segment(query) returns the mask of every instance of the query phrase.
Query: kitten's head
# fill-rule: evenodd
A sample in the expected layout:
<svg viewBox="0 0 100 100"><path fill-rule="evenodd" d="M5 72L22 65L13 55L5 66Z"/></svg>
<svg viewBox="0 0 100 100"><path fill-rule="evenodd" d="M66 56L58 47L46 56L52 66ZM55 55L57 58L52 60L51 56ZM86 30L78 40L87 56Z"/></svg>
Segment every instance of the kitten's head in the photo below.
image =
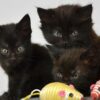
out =
<svg viewBox="0 0 100 100"><path fill-rule="evenodd" d="M41 22L42 25L41 28L43 32L44 36L48 42L55 46L60 48L60 47L62 48L75 47L79 46L77 47L88 47L86 46L90 45L90 41L91 41L90 37L91 37L90 35L92 31L92 21L91 17L92 11L92 5L89 5L82 7L78 5L64 5L66 6L61 6L57 8L53 9L47 9L39 8L37 9Z"/></svg>
<svg viewBox="0 0 100 100"><path fill-rule="evenodd" d="M85 49L81 48L72 48L70 49L66 49L59 57L54 60L54 73L56 77L58 80L57 81L61 80L67 83L71 83L70 82L71 79L76 77L75 72L74 74L75 65L76 67L78 60L79 62L79 58L81 54L81 53L85 51ZM59 77L59 75L61 76L63 77Z"/></svg>
<svg viewBox="0 0 100 100"><path fill-rule="evenodd" d="M17 24L13 24L1 25L0 28L0 61L3 65L7 66L11 65L9 66L13 66L15 65L16 67L16 64L20 63L27 54L28 52L28 50L31 44L30 39L31 41L31 28L29 15L25 15Z"/></svg>

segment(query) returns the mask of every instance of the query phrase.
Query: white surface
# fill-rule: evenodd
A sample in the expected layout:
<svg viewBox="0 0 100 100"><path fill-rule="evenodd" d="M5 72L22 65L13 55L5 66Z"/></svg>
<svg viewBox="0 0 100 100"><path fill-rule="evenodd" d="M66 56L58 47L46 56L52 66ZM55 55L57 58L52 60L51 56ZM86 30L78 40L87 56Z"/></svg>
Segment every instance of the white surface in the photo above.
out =
<svg viewBox="0 0 100 100"><path fill-rule="evenodd" d="M94 28L99 35L100 33L100 25L99 27L100 21L100 13L99 15L100 9L100 0L0 0L0 25L14 22L18 22L26 13L30 13L29 14L31 18L32 30L33 30L32 37L32 42L40 43L41 44L45 44L46 42L42 35L42 34L39 28L40 23L39 22L39 16L38 18L36 7L50 8L54 8L60 5L65 4L77 4L77 3L82 5L86 5L92 3L94 8L93 13L93 20L95 24L94 23ZM5 91L7 90L8 84L7 76L4 74L3 69L2 71L0 67L0 94L1 94Z"/></svg>

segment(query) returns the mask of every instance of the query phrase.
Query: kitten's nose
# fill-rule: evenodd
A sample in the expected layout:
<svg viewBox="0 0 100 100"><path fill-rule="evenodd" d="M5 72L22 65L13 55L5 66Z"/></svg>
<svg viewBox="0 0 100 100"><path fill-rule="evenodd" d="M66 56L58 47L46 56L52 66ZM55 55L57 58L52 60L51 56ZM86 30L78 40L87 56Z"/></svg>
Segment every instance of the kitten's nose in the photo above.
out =
<svg viewBox="0 0 100 100"><path fill-rule="evenodd" d="M68 47L69 43L68 45L68 41L65 41L64 44L65 48Z"/></svg>
<svg viewBox="0 0 100 100"><path fill-rule="evenodd" d="M14 57L9 58L14 61L15 60L17 59Z"/></svg>
<svg viewBox="0 0 100 100"><path fill-rule="evenodd" d="M16 58L15 57L11 57L10 59L10 63L13 64L16 62Z"/></svg>
<svg viewBox="0 0 100 100"><path fill-rule="evenodd" d="M14 52L13 54L12 52L10 60L11 59L12 60L16 60Z"/></svg>

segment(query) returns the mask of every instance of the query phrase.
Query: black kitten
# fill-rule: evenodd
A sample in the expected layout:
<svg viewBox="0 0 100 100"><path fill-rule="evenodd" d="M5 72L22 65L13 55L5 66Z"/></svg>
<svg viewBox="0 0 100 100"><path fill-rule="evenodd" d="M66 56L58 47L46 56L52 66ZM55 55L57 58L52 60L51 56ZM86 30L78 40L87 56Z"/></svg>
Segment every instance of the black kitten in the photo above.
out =
<svg viewBox="0 0 100 100"><path fill-rule="evenodd" d="M92 12L92 5L89 5L82 7L78 5L65 5L57 8L51 9L47 9L39 8L37 9L40 19L42 26L41 24L41 29L43 32L43 34L47 41L51 44L53 48L63 49L74 47L83 47L85 48L90 46L94 39L96 35L93 30L92 27L92 20L91 16ZM54 53L56 53L55 50L56 49L54 49ZM50 47L49 49L51 49ZM59 50L58 51L59 53Z"/></svg>
<svg viewBox="0 0 100 100"><path fill-rule="evenodd" d="M89 96L90 94L90 85L94 83L98 80L100 79L100 40L96 41L98 42L94 42L94 43L90 48L86 49L74 48L67 50L56 60L55 61L54 73L55 73L54 75L56 80L58 81L59 79L59 81L67 83L72 84L81 92L86 96Z"/></svg>
<svg viewBox="0 0 100 100"><path fill-rule="evenodd" d="M31 41L31 26L30 19L28 15L25 15L22 20L18 23L16 24L12 24L4 25L0 26L0 62L3 68L7 74L9 78L9 88L8 93L6 93L5 92L4 97L8 98L6 100L19 100L23 97L30 93L33 89L40 89L45 85L50 82L53 81L52 74L52 61L46 48L38 45L36 44L32 44ZM4 100L6 99L2 99Z"/></svg>

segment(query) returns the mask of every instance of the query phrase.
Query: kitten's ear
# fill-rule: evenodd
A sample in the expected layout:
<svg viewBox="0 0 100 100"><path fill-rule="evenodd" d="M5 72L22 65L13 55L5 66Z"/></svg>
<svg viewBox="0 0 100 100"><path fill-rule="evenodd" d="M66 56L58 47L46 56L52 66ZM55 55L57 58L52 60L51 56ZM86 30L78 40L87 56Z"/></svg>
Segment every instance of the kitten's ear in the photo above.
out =
<svg viewBox="0 0 100 100"><path fill-rule="evenodd" d="M30 33L31 33L31 25L30 18L28 14L26 14L20 21L17 25L17 29L22 33L20 34L26 35Z"/></svg>
<svg viewBox="0 0 100 100"><path fill-rule="evenodd" d="M55 11L51 9L49 9L37 8L37 11L39 15L41 22L48 23L50 23L53 19L54 21L55 15Z"/></svg>
<svg viewBox="0 0 100 100"><path fill-rule="evenodd" d="M79 17L80 21L86 21L90 19L91 19L92 15L92 4L85 6L78 9L77 13Z"/></svg>

